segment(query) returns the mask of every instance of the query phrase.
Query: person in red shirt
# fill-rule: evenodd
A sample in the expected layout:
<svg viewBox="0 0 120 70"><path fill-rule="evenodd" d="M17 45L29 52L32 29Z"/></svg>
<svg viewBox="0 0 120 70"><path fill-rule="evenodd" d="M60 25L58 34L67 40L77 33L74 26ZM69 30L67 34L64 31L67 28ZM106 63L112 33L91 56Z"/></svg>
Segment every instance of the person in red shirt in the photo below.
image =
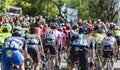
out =
<svg viewBox="0 0 120 70"><path fill-rule="evenodd" d="M47 30L50 30L52 28L48 27L48 24L45 24L45 27L43 28L43 32Z"/></svg>
<svg viewBox="0 0 120 70"><path fill-rule="evenodd" d="M3 22L2 18L1 17L0 20L0 26Z"/></svg>

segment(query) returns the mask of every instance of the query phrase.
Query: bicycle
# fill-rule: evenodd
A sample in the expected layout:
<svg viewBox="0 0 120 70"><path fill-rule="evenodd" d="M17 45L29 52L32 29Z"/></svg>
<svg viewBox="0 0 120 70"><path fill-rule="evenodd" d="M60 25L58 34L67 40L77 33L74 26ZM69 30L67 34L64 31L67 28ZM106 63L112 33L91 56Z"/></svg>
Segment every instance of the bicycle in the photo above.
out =
<svg viewBox="0 0 120 70"><path fill-rule="evenodd" d="M82 51L83 53L83 46L82 48L78 46L78 48L76 45L75 50L75 55L77 55L76 60L74 64L74 66L75 70L81 70L80 62L80 58L79 53L80 55Z"/></svg>
<svg viewBox="0 0 120 70"><path fill-rule="evenodd" d="M111 62L110 56L110 52L108 52L108 57L106 59L106 65L105 70L113 70L113 68Z"/></svg>
<svg viewBox="0 0 120 70"><path fill-rule="evenodd" d="M18 70L19 68L19 66L14 64L15 63L11 63L10 61L9 66L10 64L10 69L13 70Z"/></svg>
<svg viewBox="0 0 120 70"><path fill-rule="evenodd" d="M77 57L77 60L76 60L74 65L75 69L76 70L81 70L80 63L79 59L80 61L80 57Z"/></svg>
<svg viewBox="0 0 120 70"><path fill-rule="evenodd" d="M97 50L96 52L95 65L95 69L97 70L101 70L102 68L102 58L100 50Z"/></svg>
<svg viewBox="0 0 120 70"><path fill-rule="evenodd" d="M43 69L47 70L51 70L51 57L49 48L45 48L45 49L47 52L46 53L46 57L45 68Z"/></svg>
<svg viewBox="0 0 120 70"><path fill-rule="evenodd" d="M25 62L29 65L24 69L27 70L33 70L34 68L34 64L32 59L30 58L32 57L25 59Z"/></svg>

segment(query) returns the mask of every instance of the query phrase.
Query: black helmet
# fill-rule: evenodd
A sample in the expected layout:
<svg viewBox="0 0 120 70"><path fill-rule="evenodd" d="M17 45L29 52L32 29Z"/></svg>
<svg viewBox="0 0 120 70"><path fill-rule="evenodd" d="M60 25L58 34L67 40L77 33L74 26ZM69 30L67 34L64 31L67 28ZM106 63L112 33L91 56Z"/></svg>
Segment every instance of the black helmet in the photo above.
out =
<svg viewBox="0 0 120 70"><path fill-rule="evenodd" d="M30 27L29 32L30 30L31 35L32 34L36 33L36 28L34 27Z"/></svg>
<svg viewBox="0 0 120 70"><path fill-rule="evenodd" d="M82 26L79 30L79 33L82 33L87 34L88 32L88 28L86 26Z"/></svg>
<svg viewBox="0 0 120 70"><path fill-rule="evenodd" d="M51 29L56 29L57 28L54 24L53 26L52 24Z"/></svg>
<svg viewBox="0 0 120 70"><path fill-rule="evenodd" d="M108 30L106 34L108 35L106 36L110 36L113 35L113 31L112 30Z"/></svg>
<svg viewBox="0 0 120 70"><path fill-rule="evenodd" d="M73 31L74 30L78 28L78 25L76 24L72 26Z"/></svg>
<svg viewBox="0 0 120 70"><path fill-rule="evenodd" d="M76 34L72 36L71 41L73 41L79 38L79 36L80 35Z"/></svg>
<svg viewBox="0 0 120 70"><path fill-rule="evenodd" d="M22 36L23 32L23 31L22 27L18 26L14 27L12 31L12 35L18 36Z"/></svg>

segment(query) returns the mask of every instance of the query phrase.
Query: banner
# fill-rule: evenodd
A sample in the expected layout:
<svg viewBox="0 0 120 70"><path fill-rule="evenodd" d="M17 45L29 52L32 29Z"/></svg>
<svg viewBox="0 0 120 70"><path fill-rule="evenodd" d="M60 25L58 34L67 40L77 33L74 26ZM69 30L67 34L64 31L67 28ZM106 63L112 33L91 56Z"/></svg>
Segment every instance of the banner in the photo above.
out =
<svg viewBox="0 0 120 70"><path fill-rule="evenodd" d="M77 9L67 8L67 22L71 22L72 21L73 22L78 19L78 10Z"/></svg>

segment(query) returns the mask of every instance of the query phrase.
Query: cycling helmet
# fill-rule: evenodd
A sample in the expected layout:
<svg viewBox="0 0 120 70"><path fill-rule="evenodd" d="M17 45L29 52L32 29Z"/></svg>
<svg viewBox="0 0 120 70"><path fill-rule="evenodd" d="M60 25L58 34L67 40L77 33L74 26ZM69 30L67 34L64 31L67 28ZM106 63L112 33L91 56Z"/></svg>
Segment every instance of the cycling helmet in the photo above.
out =
<svg viewBox="0 0 120 70"><path fill-rule="evenodd" d="M116 25L115 30L119 30L120 28L118 25L117 27Z"/></svg>
<svg viewBox="0 0 120 70"><path fill-rule="evenodd" d="M72 36L71 41L75 41L73 40L79 39L79 35L77 34L76 34Z"/></svg>
<svg viewBox="0 0 120 70"><path fill-rule="evenodd" d="M101 28L99 28L95 31L97 31L97 33L103 33L103 29Z"/></svg>
<svg viewBox="0 0 120 70"><path fill-rule="evenodd" d="M113 35L113 31L112 30L108 30L106 34L108 36L109 36Z"/></svg>
<svg viewBox="0 0 120 70"><path fill-rule="evenodd" d="M72 28L74 30L76 30L78 27L78 25L73 25Z"/></svg>
<svg viewBox="0 0 120 70"><path fill-rule="evenodd" d="M24 22L23 21L22 26L23 28L27 28L28 27L28 23Z"/></svg>
<svg viewBox="0 0 120 70"><path fill-rule="evenodd" d="M54 25L50 27L52 28L50 29L54 29L58 28Z"/></svg>
<svg viewBox="0 0 120 70"><path fill-rule="evenodd" d="M30 30L31 35L32 34L36 33L36 28L34 27L30 27L29 32Z"/></svg>
<svg viewBox="0 0 120 70"><path fill-rule="evenodd" d="M58 28L58 31L63 32L63 29L62 28Z"/></svg>
<svg viewBox="0 0 120 70"><path fill-rule="evenodd" d="M82 26L79 30L79 33L82 33L87 34L88 32L88 28L86 26Z"/></svg>
<svg viewBox="0 0 120 70"><path fill-rule="evenodd" d="M12 31L12 35L18 36L22 36L23 32L23 31L22 27L18 26L14 27Z"/></svg>
<svg viewBox="0 0 120 70"><path fill-rule="evenodd" d="M11 32L12 28L12 26L8 23L4 23L3 25L2 23L1 29L2 27L2 32Z"/></svg>

